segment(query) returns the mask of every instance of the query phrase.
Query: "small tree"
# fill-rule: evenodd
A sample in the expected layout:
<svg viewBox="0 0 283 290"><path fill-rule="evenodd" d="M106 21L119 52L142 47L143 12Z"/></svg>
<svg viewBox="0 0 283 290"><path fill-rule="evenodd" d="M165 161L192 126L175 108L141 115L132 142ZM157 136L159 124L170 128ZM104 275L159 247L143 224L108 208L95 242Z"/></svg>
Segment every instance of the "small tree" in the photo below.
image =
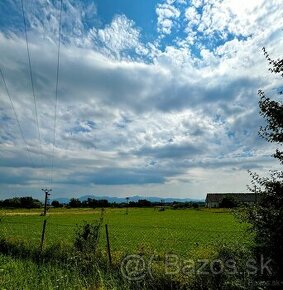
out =
<svg viewBox="0 0 283 290"><path fill-rule="evenodd" d="M283 190L283 171L272 171L270 177L266 178L261 177L255 173L251 173L252 177L252 183L260 196L258 203L253 207L249 208L247 212L247 219L250 223L255 233L256 246L255 247L256 253L272 259L272 278L279 280L283 278ZM283 113L282 92L279 92L279 100L272 100L261 90L259 90L260 101L259 102L260 113L265 119L268 124L264 127L260 127L259 135L269 142L279 144L274 156L283 165L283 154L282 150L283 134ZM272 60L263 47L264 54L266 58L271 66L269 70L273 73L279 74L283 78L283 59Z"/></svg>
<svg viewBox="0 0 283 290"><path fill-rule="evenodd" d="M51 204L53 207L58 208L63 207L63 206L59 201L55 200L53 200Z"/></svg>
<svg viewBox="0 0 283 290"><path fill-rule="evenodd" d="M82 204L80 200L75 198L71 198L69 204L70 207L77 208L81 207Z"/></svg>

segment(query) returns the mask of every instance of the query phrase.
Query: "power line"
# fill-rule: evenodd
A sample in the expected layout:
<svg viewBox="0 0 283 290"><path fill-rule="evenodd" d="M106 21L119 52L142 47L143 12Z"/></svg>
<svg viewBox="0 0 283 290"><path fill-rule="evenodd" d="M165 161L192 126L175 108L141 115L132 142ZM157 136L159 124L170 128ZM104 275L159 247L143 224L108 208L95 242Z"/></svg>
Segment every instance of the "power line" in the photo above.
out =
<svg viewBox="0 0 283 290"><path fill-rule="evenodd" d="M14 113L16 121L18 125L21 136L25 144L28 158L32 165L34 166L34 163L31 156L31 151L30 153L29 147L23 133L22 127L19 120L17 113L14 106L13 101L11 97L10 93L8 89L7 83L6 83L3 71L1 67L0 68L0 72L5 89L8 97L9 97L10 103L12 110Z"/></svg>
<svg viewBox="0 0 283 290"><path fill-rule="evenodd" d="M36 122L38 134L40 150L40 154L41 166L42 164L42 158L43 154L42 149L41 135L39 125L38 115L37 104L36 95L35 97L34 83L32 70L30 53L29 46L27 31L26 19L25 16L23 0L21 0L21 6L22 10L23 18L25 33L26 48L27 52L29 68L29 72L30 76L32 91L34 101L35 111Z"/></svg>
<svg viewBox="0 0 283 290"><path fill-rule="evenodd" d="M61 38L61 28L62 8L63 2L64 1L60 0L60 8L59 21L58 38L58 42L57 61L56 82L55 93L55 106L54 111L55 109L54 116L54 122L53 141L53 145L51 163L51 172L50 181L51 185L53 184L53 180L54 162L54 152L56 144L56 134L57 116L58 96L59 73L60 63L60 58Z"/></svg>

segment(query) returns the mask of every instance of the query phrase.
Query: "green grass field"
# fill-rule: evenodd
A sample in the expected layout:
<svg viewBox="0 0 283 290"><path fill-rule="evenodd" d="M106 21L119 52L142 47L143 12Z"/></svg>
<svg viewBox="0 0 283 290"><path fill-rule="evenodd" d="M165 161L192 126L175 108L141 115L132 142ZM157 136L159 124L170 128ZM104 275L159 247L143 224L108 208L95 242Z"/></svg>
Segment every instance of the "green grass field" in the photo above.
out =
<svg viewBox="0 0 283 290"><path fill-rule="evenodd" d="M194 247L201 247L220 242L229 244L238 243L250 243L250 237L246 231L247 225L238 222L234 216L228 210L218 209L197 209L175 210L168 209L163 212L149 208L142 209L130 208L127 216L124 209L105 209L103 223L108 225L110 238L111 250L129 253L135 253L140 251L161 253L170 252L185 255ZM46 240L45 245L50 245L57 242L72 243L76 229L76 225L80 225L86 222L98 221L101 215L101 209L50 209L47 217ZM8 239L28 241L31 245L36 246L40 244L42 225L44 218L40 216L40 210L1 210L0 235ZM100 236L100 247L105 247L105 233L104 226L102 226Z"/></svg>
<svg viewBox="0 0 283 290"><path fill-rule="evenodd" d="M149 208L130 208L127 215L125 209L105 209L103 216L103 223L100 230L99 248L96 263L87 264L93 270L85 272L84 264L76 264L81 259L74 260L75 264L71 262L76 256L71 249L74 241L77 225L81 225L85 222L98 222L101 216L101 209L50 209L47 217L40 216L41 210L0 210L0 238L4 239L13 250L13 245L19 246L20 252L10 252L0 251L0 289L140 289L168 289L172 286L173 280L182 288L190 288L194 280L181 276L171 277L164 275L163 262L164 254L169 253L177 254L183 259L190 258L197 259L214 257L219 245L227 244L233 249L240 245L248 244L253 240L246 230L248 225L239 222L229 210L217 209L193 209L177 210L167 209L163 212ZM121 261L126 254L140 254L148 260L153 253L157 259L154 263L154 280L149 275L141 284L125 280L120 269ZM40 245L42 226L45 218L47 218L45 253L50 253L55 260L39 260L32 255L34 249L38 250ZM112 267L109 266L106 250L105 224L108 224L112 257ZM56 248L60 242L60 249L66 249L62 256L68 258L66 262L60 260ZM17 241L24 241L23 247Z"/></svg>

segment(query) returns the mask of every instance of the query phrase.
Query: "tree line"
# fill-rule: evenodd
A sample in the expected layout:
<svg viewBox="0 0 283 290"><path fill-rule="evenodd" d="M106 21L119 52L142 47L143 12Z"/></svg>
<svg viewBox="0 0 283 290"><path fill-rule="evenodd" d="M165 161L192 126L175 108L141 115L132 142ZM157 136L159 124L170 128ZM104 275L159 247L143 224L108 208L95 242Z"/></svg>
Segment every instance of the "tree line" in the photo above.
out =
<svg viewBox="0 0 283 290"><path fill-rule="evenodd" d="M124 207L136 207L140 208L145 207L166 206L170 206L174 209L191 208L197 208L200 206L204 206L204 203L200 202L173 202L169 203L161 201L159 202L152 202L145 199L141 199L135 202L136 201L123 202L119 203L113 202L112 203L105 199L99 199L89 198L86 200L82 201L76 198L71 198L69 202L64 204L54 199L49 205L55 208L60 208L64 207L71 208L93 208ZM25 209L39 208L43 207L43 203L37 199L31 198L33 197L16 197L4 200L0 200L0 208L27 208Z"/></svg>
<svg viewBox="0 0 283 290"><path fill-rule="evenodd" d="M8 199L2 200L0 200L0 207L5 208L25 208L29 209L34 208L40 208L44 205L38 200L28 196L26 197L16 197Z"/></svg>

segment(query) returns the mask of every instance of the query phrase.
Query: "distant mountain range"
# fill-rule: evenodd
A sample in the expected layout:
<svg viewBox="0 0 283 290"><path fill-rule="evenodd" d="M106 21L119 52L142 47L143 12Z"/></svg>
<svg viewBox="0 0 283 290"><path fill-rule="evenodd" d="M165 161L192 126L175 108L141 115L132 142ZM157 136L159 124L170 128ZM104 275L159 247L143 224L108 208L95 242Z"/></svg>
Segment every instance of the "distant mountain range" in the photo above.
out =
<svg viewBox="0 0 283 290"><path fill-rule="evenodd" d="M205 200L201 199L181 198L171 198L153 197L149 197L134 195L136 196L129 196L129 201L132 201L137 202L138 200L145 199L151 202L160 202L162 199L162 202L171 203L175 201L176 202L202 202ZM89 195L85 195L78 198L80 201L84 201L90 198L98 200L102 200L103 199L107 200L111 203L123 203L127 202L126 197L115 197L103 196ZM55 198L50 201L56 200L60 202L61 203L65 204L69 203L70 199L71 198Z"/></svg>

